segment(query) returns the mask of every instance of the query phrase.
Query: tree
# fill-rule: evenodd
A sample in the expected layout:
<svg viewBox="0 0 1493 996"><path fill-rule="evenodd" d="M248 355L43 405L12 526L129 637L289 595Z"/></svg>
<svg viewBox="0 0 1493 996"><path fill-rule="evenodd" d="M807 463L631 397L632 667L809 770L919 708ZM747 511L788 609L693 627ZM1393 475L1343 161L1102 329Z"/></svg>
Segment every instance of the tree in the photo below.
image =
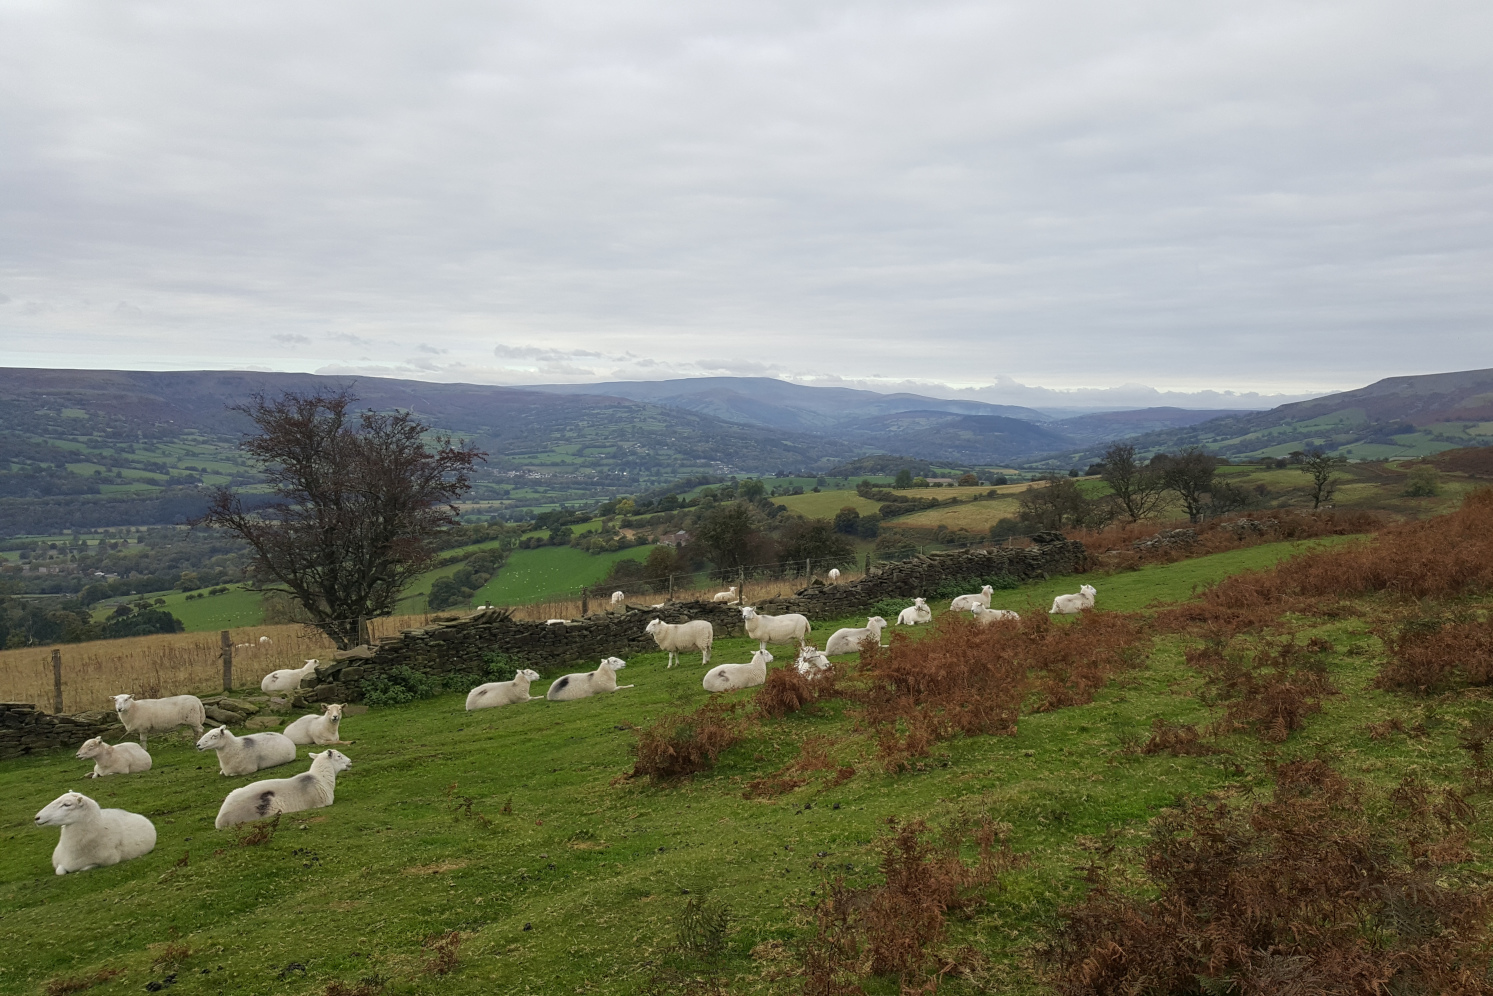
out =
<svg viewBox="0 0 1493 996"><path fill-rule="evenodd" d="M894 487L900 489L905 489L913 486L914 480L912 472L907 468L903 468L896 474L894 482Z"/></svg>
<svg viewBox="0 0 1493 996"><path fill-rule="evenodd" d="M1341 458L1330 456L1325 450L1315 448L1305 454L1301 469L1312 477L1311 492L1314 510L1332 499L1338 483L1333 476L1334 469L1342 462Z"/></svg>
<svg viewBox="0 0 1493 996"><path fill-rule="evenodd" d="M852 506L844 506L834 515L833 524L834 530L839 533L850 535L858 534L861 515L858 510Z"/></svg>
<svg viewBox="0 0 1493 996"><path fill-rule="evenodd" d="M753 560L760 540L751 507L741 501L714 506L704 517L696 533L695 538L716 566L725 569L740 567Z"/></svg>
<svg viewBox="0 0 1493 996"><path fill-rule="evenodd" d="M811 560L814 564L827 568L853 562L855 557L854 547L835 532L830 522L823 520L796 520L782 530L782 544L779 550L780 559L787 561Z"/></svg>
<svg viewBox="0 0 1493 996"><path fill-rule="evenodd" d="M1134 446L1117 442L1105 452L1102 462L1101 478L1108 484L1124 514L1135 523L1154 513L1164 499L1165 489L1160 468L1144 465L1137 461Z"/></svg>
<svg viewBox="0 0 1493 996"><path fill-rule="evenodd" d="M1153 466L1158 464L1163 488L1177 495L1192 523L1200 522L1207 508L1209 497L1213 489L1215 473L1220 461L1199 447L1188 447L1176 455L1158 454L1150 461Z"/></svg>
<svg viewBox="0 0 1493 996"><path fill-rule="evenodd" d="M1047 478L1045 486L1030 485L1018 498L1018 516L1021 521L1042 530L1060 530L1065 528L1100 527L1114 517L1111 503L1089 498L1076 480L1055 474Z"/></svg>
<svg viewBox="0 0 1493 996"><path fill-rule="evenodd" d="M980 483L976 475L970 472L967 472L958 479L958 484L965 487L976 486Z"/></svg>
<svg viewBox="0 0 1493 996"><path fill-rule="evenodd" d="M456 447L446 435L424 440L430 429L408 413L350 412L356 399L345 392L287 393L273 400L259 394L233 409L247 416L257 429L240 444L262 466L276 500L249 511L232 491L218 487L200 523L233 531L251 547L251 578L262 589L289 592L305 609L315 624L343 650L357 641L359 618L391 614L403 588L431 563L437 534L457 521L454 501L469 490L471 468L486 455L468 446Z"/></svg>

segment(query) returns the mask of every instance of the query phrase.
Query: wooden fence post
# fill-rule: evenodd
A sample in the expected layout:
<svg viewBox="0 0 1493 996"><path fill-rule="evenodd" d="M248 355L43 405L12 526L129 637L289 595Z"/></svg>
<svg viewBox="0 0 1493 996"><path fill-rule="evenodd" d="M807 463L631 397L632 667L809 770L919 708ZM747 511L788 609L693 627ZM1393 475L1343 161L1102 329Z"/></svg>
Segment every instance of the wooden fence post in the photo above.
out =
<svg viewBox="0 0 1493 996"><path fill-rule="evenodd" d="M589 613L589 604L588 600L589 588L582 588L581 609L581 616L584 617Z"/></svg>
<svg viewBox="0 0 1493 996"><path fill-rule="evenodd" d="M805 567L805 577L806 583L812 579L812 562L810 558L806 558Z"/></svg>
<svg viewBox="0 0 1493 996"><path fill-rule="evenodd" d="M738 605L746 605L745 594L745 569L743 564L740 568L738 587Z"/></svg>
<svg viewBox="0 0 1493 996"><path fill-rule="evenodd" d="M674 574L670 573L668 577L668 600L672 603L674 596Z"/></svg>
<svg viewBox="0 0 1493 996"><path fill-rule="evenodd" d="M865 561L864 574L869 575L871 568L871 551L869 549L865 555Z"/></svg>
<svg viewBox="0 0 1493 996"><path fill-rule="evenodd" d="M370 642L368 620L366 616L359 616L357 623L357 637L358 645L368 645Z"/></svg>
<svg viewBox="0 0 1493 996"><path fill-rule="evenodd" d="M53 670L54 686L54 714L61 714L63 710L62 665L60 649L54 648L51 652L51 661Z"/></svg>
<svg viewBox="0 0 1493 996"><path fill-rule="evenodd" d="M232 693L232 680L233 648L230 632L225 630L220 632L221 655L223 666L223 689L225 693Z"/></svg>

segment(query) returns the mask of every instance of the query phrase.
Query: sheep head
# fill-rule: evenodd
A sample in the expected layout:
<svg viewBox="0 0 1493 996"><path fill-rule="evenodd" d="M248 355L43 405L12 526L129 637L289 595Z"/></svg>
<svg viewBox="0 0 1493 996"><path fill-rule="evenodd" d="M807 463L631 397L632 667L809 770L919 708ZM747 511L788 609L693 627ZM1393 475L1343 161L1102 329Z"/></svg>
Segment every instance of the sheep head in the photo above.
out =
<svg viewBox="0 0 1493 996"><path fill-rule="evenodd" d="M133 696L128 693L122 693L111 697L115 710L122 713L133 703Z"/></svg>
<svg viewBox="0 0 1493 996"><path fill-rule="evenodd" d="M343 712L344 704L326 704L324 716L329 719L334 723L340 722Z"/></svg>
<svg viewBox="0 0 1493 996"><path fill-rule="evenodd" d="M91 758L96 756L101 753L104 746L104 742L102 737L95 737L84 742L80 747L76 755L79 759Z"/></svg>
<svg viewBox="0 0 1493 996"><path fill-rule="evenodd" d="M68 791L39 811L35 818L35 825L40 826L64 826L85 819L89 814L89 798L73 791Z"/></svg>
<svg viewBox="0 0 1493 996"><path fill-rule="evenodd" d="M214 750L228 743L231 735L226 726L219 726L208 730L197 742L195 747L199 750Z"/></svg>
<svg viewBox="0 0 1493 996"><path fill-rule="evenodd" d="M324 757L336 773L340 773L349 769L352 765L352 761L345 755L334 749L330 749L320 753L310 753L309 755L314 765Z"/></svg>

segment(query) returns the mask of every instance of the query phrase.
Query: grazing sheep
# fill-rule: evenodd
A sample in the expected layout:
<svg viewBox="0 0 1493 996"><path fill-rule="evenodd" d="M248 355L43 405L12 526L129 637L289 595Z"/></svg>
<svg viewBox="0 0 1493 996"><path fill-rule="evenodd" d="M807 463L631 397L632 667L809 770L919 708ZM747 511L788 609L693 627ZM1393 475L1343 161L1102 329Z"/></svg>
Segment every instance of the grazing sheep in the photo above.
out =
<svg viewBox="0 0 1493 996"><path fill-rule="evenodd" d="M972 610L975 621L983 625L1003 620L1020 621L1020 615L1013 610L995 609L990 609L977 606Z"/></svg>
<svg viewBox="0 0 1493 996"><path fill-rule="evenodd" d="M619 605L623 603L625 596L621 590L613 592L610 598L611 605Z"/></svg>
<svg viewBox="0 0 1493 996"><path fill-rule="evenodd" d="M312 762L308 771L289 778L263 780L232 790L225 799L215 820L215 828L220 829L234 825L268 818L278 814L331 806L334 801L336 775L350 768L352 761L336 750L328 750L319 754L311 753Z"/></svg>
<svg viewBox="0 0 1493 996"><path fill-rule="evenodd" d="M910 625L926 624L932 621L932 613L926 603L925 599L921 597L916 597L913 605L901 610L897 618L897 625Z"/></svg>
<svg viewBox="0 0 1493 996"><path fill-rule="evenodd" d="M52 864L57 875L109 866L144 855L153 850L156 842L156 828L146 817L119 809L101 809L94 800L70 790L42 809L35 817L36 826L58 826L62 827L60 841L53 853Z"/></svg>
<svg viewBox="0 0 1493 996"><path fill-rule="evenodd" d="M766 665L774 659L768 651L762 649L753 653L751 661L747 663L719 665L707 672L702 683L705 690L712 692L723 692L742 689L764 684L767 672Z"/></svg>
<svg viewBox="0 0 1493 996"><path fill-rule="evenodd" d="M265 732L237 738L225 725L209 731L198 740L196 747L199 751L212 750L217 751L221 776L238 776L251 774L259 770L294 761L296 756L296 743L281 733Z"/></svg>
<svg viewBox="0 0 1493 996"><path fill-rule="evenodd" d="M127 733L138 733L142 748L148 748L147 737L148 733L171 731L182 725L192 726L197 736L201 737L206 716L203 704L195 695L181 695L158 699L134 699L132 695L125 693L111 697L117 714Z"/></svg>
<svg viewBox="0 0 1493 996"><path fill-rule="evenodd" d="M725 602L729 603L737 598L737 586L731 586L725 591L719 592L714 595L712 600L716 602Z"/></svg>
<svg viewBox="0 0 1493 996"><path fill-rule="evenodd" d="M510 704L539 700L539 698L530 694L530 683L540 678L538 673L530 669L521 669L516 672L514 679L502 682L492 682L480 685L472 689L467 696L465 707L467 711L498 707Z"/></svg>
<svg viewBox="0 0 1493 996"><path fill-rule="evenodd" d="M261 646L267 646L272 645L273 642L271 638L267 636L261 636L258 640L258 644Z"/></svg>
<svg viewBox="0 0 1493 996"><path fill-rule="evenodd" d="M561 677L550 686L546 698L552 701L572 701L606 692L614 692L621 689L635 687L634 685L618 686L616 682L616 671L626 667L624 660L614 657L609 657L601 661L597 671L571 674Z"/></svg>
<svg viewBox="0 0 1493 996"><path fill-rule="evenodd" d="M689 651L701 651L703 664L708 666L713 640L713 628L710 622L703 620L695 620L680 624L669 624L656 617L645 626L645 633L653 636L659 648L668 652L668 668L675 666L677 655Z"/></svg>
<svg viewBox="0 0 1493 996"><path fill-rule="evenodd" d="M344 708L344 704L327 704L323 715L310 714L300 717L287 726L283 735L297 744L314 744L321 745L346 744L350 742L340 739L339 725Z"/></svg>
<svg viewBox="0 0 1493 996"><path fill-rule="evenodd" d="M823 653L828 657L858 651L865 640L869 637L874 637L876 643L880 643L881 634L886 625L885 619L878 616L868 618L866 628L845 628L837 630L830 638Z"/></svg>
<svg viewBox="0 0 1493 996"><path fill-rule="evenodd" d="M1084 583L1077 594L1065 594L1054 597L1049 614L1075 614L1094 606L1096 597L1096 588Z"/></svg>
<svg viewBox="0 0 1493 996"><path fill-rule="evenodd" d="M304 667L293 669L282 669L270 672L261 680L261 690L266 693L290 691L298 689L303 678L314 674L319 664L319 660L311 659L305 661Z"/></svg>
<svg viewBox="0 0 1493 996"><path fill-rule="evenodd" d="M960 595L951 601L950 611L972 611L974 605L979 605L983 608L988 608L993 594L993 588L989 585L984 585L980 593Z"/></svg>
<svg viewBox="0 0 1493 996"><path fill-rule="evenodd" d="M102 737L95 737L82 744L76 755L79 759L95 759L95 768L86 777L97 778L115 774L139 773L150 770L153 761L145 749L136 744L126 742L111 746L104 742Z"/></svg>
<svg viewBox="0 0 1493 996"><path fill-rule="evenodd" d="M811 646L801 648L794 667L802 675L812 680L832 668L832 663L824 653Z"/></svg>
<svg viewBox="0 0 1493 996"><path fill-rule="evenodd" d="M838 568L833 568L829 570L828 575L827 575L831 583L837 583L841 573Z"/></svg>
<svg viewBox="0 0 1493 996"><path fill-rule="evenodd" d="M741 609L746 635L750 638L759 640L759 649L766 651L768 643L785 644L796 642L801 646L808 642L811 624L805 616L795 613L778 616L759 615L753 607L743 605Z"/></svg>

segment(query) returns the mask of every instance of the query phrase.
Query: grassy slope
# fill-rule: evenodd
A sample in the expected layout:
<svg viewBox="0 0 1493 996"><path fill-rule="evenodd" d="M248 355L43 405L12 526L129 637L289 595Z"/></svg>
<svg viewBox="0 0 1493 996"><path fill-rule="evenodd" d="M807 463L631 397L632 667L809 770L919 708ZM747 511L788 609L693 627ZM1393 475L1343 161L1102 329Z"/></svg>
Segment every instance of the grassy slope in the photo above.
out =
<svg viewBox="0 0 1493 996"><path fill-rule="evenodd" d="M613 552L593 555L571 547L546 547L514 551L502 568L475 596L475 604L513 605L542 601L560 592L560 597L574 597L580 587L600 581L606 576L612 564L623 559L645 559L653 547L641 546Z"/></svg>
<svg viewBox="0 0 1493 996"><path fill-rule="evenodd" d="M734 991L797 991L793 982L764 983L746 952L762 941L795 937L795 912L833 867L864 883L875 869L874 841L889 815L943 817L958 809L993 813L1013 825L1013 842L1033 863L1010 877L987 915L955 932L1004 960L1022 949L1075 886L1076 836L1121 827L1131 834L1179 792L1216 788L1231 778L1216 758L1115 758L1122 737L1142 733L1156 714L1190 722L1204 717L1174 644L1162 644L1144 671L1085 707L1023 717L1018 736L977 738L945 744L928 772L892 777L850 756L862 773L827 793L812 785L770 802L742 800L738 781L772 771L795 755L795 731L846 732L841 719L793 716L726 753L717 772L675 790L609 782L628 767L633 734L619 727L704 702L698 663L666 671L660 654L635 655L625 676L638 686L609 697L565 704L539 702L467 716L459 694L353 717L343 725L356 766L341 782L336 807L288 819L270 843L242 849L211 823L223 794L249 779L225 779L180 736L153 739L155 767L148 775L84 783L88 765L59 752L3 765L0 782L9 804L0 827L0 931L14 953L0 968L0 991L37 992L47 978L121 966L128 973L92 992L134 992L166 971L149 967L175 928L193 952L179 969L178 993L313 993L334 978L353 980L378 972L396 979L389 992L633 992L672 939L683 890L709 891L732 905L737 923L723 971L743 978ZM30 815L71 786L153 818L161 834L156 852L134 863L58 878L47 867L56 832L31 828ZM1101 606L1135 609L1158 597L1185 598L1195 585L1285 555L1292 547L1281 543L1098 580ZM1288 750L1327 738L1390 768L1405 759L1362 736L1363 709L1380 709L1386 696L1367 692L1333 704ZM450 929L463 930L462 967L444 979L421 978L423 938ZM1058 578L1024 591L999 593L1010 606L1040 605L1079 579ZM1371 668L1340 642L1338 680L1359 690ZM494 825L452 815L445 791L453 782ZM1454 752L1449 735L1413 760L1422 765L1443 762ZM745 660L748 640L719 640L717 660ZM1241 741L1230 746L1257 755L1257 746Z"/></svg>

